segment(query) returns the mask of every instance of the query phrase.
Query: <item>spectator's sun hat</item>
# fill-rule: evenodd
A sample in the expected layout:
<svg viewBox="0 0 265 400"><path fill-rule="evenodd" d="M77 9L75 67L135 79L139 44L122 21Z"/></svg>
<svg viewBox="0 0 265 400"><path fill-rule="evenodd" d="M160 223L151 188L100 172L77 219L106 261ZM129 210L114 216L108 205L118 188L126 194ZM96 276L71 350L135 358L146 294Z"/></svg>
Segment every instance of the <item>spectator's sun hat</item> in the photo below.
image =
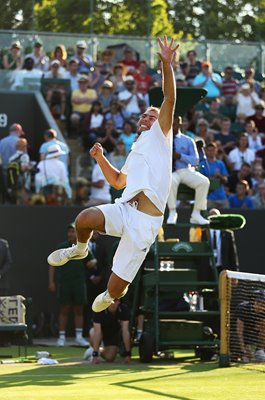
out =
<svg viewBox="0 0 265 400"><path fill-rule="evenodd" d="M51 62L51 66L56 65L60 65L60 61L56 59Z"/></svg>
<svg viewBox="0 0 265 400"><path fill-rule="evenodd" d="M204 63L203 61L201 65L202 67L203 68L207 67L210 68L211 67L211 63L208 61L204 61Z"/></svg>
<svg viewBox="0 0 265 400"><path fill-rule="evenodd" d="M109 89L113 88L113 83L111 81L107 80L105 80L102 85L102 88L111 88Z"/></svg>
<svg viewBox="0 0 265 400"><path fill-rule="evenodd" d="M21 49L22 46L21 45L20 41L15 41L11 43L11 48L14 48Z"/></svg>
<svg viewBox="0 0 265 400"><path fill-rule="evenodd" d="M50 159L58 157L61 155L66 154L60 147L59 145L52 145L48 147L46 157L44 158L49 159Z"/></svg>
<svg viewBox="0 0 265 400"><path fill-rule="evenodd" d="M89 80L88 76L86 75L81 75L79 79L78 78L78 82L88 82Z"/></svg>
<svg viewBox="0 0 265 400"><path fill-rule="evenodd" d="M41 39L35 39L34 43L34 47L42 47L43 45L43 43Z"/></svg>
<svg viewBox="0 0 265 400"><path fill-rule="evenodd" d="M249 84L248 83L244 83L243 85L242 83L241 89L244 90L250 90L251 88Z"/></svg>
<svg viewBox="0 0 265 400"><path fill-rule="evenodd" d="M75 222L73 222L69 224L68 223L67 230L70 229L75 229Z"/></svg>
<svg viewBox="0 0 265 400"><path fill-rule="evenodd" d="M124 80L126 82L130 82L128 81L134 82L135 80L133 76L131 75L129 75L125 77Z"/></svg>
<svg viewBox="0 0 265 400"><path fill-rule="evenodd" d="M86 44L85 40L79 40L78 42L77 40L76 47L80 48L85 49L87 48L87 44Z"/></svg>

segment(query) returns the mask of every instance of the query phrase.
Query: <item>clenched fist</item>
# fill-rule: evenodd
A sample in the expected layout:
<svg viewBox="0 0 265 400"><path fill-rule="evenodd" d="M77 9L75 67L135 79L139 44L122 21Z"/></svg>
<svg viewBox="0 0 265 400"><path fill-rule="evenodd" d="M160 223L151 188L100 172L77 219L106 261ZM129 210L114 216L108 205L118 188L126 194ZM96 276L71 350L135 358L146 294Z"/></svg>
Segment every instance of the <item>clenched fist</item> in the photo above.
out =
<svg viewBox="0 0 265 400"><path fill-rule="evenodd" d="M90 153L91 157L95 159L97 162L102 156L103 158L103 148L101 144L99 143L95 143L91 149L90 148Z"/></svg>

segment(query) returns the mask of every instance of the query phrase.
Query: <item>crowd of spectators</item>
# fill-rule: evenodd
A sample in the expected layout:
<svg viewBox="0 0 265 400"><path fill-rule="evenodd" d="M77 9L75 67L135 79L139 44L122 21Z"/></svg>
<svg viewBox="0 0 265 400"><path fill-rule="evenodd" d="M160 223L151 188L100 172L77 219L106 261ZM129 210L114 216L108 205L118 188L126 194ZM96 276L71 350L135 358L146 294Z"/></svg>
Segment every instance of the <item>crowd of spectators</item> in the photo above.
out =
<svg viewBox="0 0 265 400"><path fill-rule="evenodd" d="M135 50L129 46L124 47L122 55L111 48L106 48L95 61L87 52L87 43L83 40L77 40L74 54L69 56L64 45L57 45L51 54L46 54L42 41L38 39L33 45L32 52L22 55L22 47L19 41L13 42L9 51L2 58L2 68L10 72L11 90L23 90L25 78L33 78L41 82L47 82L43 86L43 94L54 116L66 124L66 138L75 138L80 144L87 163L84 174L79 167L79 173L73 183L69 161L69 150L65 144L57 140L55 131L49 129L44 135L44 143L40 149L40 156L37 167L29 160L29 165L23 173L31 176L31 187L28 182L25 192L31 192L32 196L19 196L15 200L7 195L6 201L14 201L19 204L27 202L33 204L55 204L56 196L69 204L95 205L104 202L111 202L117 194L109 186L104 177L90 159L89 150L96 141L101 143L108 158L117 168L121 168L137 136L136 129L136 121L149 105L149 89L161 86L161 66L159 62L156 69L152 69L145 60L140 60ZM208 198L208 207L257 208L265 208L265 179L264 175L265 151L265 87L261 79L256 80L254 69L248 65L239 80L232 66L228 65L220 72L213 71L211 62L197 59L195 50L189 50L183 60L177 53L173 65L177 87L207 88L206 97L183 117L182 132L197 141L203 142L206 154L200 164L199 170L205 175L215 180L215 187L210 187ZM18 150L14 143L24 135L12 132L13 124L10 130L10 138L0 140L0 151L3 172L6 174L10 156L19 151L27 152L24 141L24 150ZM63 193L54 193L54 187L58 185L63 188ZM13 153L9 153L12 141ZM5 140L9 142L6 150Z"/></svg>

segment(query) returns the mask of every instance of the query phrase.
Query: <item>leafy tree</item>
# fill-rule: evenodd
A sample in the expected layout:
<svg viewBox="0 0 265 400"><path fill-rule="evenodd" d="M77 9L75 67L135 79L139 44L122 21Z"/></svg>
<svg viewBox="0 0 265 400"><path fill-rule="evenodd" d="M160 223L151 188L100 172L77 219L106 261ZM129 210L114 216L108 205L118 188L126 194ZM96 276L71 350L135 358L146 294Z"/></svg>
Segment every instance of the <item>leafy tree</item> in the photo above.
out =
<svg viewBox="0 0 265 400"><path fill-rule="evenodd" d="M16 28L28 30L33 28L33 22L32 15L33 17L32 6L32 0L6 0L1 2L0 25L0 29L16 29Z"/></svg>

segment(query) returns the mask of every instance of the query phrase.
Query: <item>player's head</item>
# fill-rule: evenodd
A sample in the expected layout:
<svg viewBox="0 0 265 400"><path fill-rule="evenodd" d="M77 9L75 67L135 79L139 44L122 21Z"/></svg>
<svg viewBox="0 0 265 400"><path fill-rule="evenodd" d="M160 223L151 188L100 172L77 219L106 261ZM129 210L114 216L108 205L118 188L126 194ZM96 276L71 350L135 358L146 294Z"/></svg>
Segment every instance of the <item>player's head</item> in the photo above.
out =
<svg viewBox="0 0 265 400"><path fill-rule="evenodd" d="M159 108L150 106L152 107L148 107L145 112L141 115L137 124L137 132L140 133L144 131L149 130L153 124L158 118L160 110L159 109Z"/></svg>

